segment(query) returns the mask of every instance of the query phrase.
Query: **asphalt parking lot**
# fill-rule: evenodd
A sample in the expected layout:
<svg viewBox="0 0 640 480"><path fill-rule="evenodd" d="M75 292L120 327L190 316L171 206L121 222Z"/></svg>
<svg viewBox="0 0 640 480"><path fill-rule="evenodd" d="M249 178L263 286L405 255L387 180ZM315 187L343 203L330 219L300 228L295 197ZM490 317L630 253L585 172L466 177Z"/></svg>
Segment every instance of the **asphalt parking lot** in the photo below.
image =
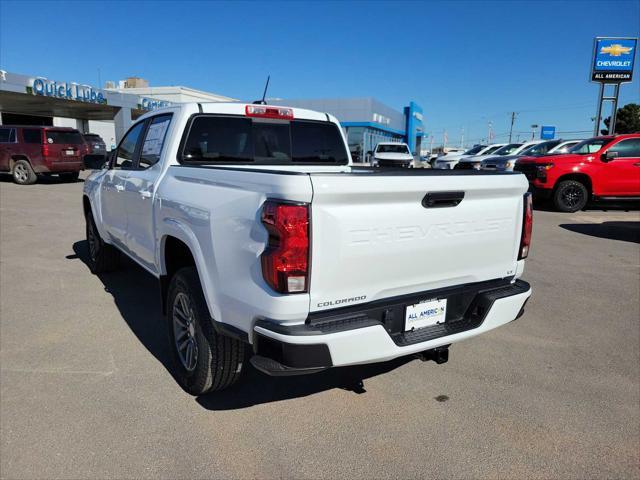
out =
<svg viewBox="0 0 640 480"><path fill-rule="evenodd" d="M196 399L184 393L172 378L155 280L129 262L122 271L96 277L89 272L81 203L82 183L18 186L0 177L0 477L5 478L234 478L638 478L640 470L640 212L593 209L572 215L536 210L533 245L525 276L535 289L523 318L495 331L453 346L449 362L442 366L409 358L372 366L336 369L311 376L275 379L249 369L243 382L232 390Z"/></svg>

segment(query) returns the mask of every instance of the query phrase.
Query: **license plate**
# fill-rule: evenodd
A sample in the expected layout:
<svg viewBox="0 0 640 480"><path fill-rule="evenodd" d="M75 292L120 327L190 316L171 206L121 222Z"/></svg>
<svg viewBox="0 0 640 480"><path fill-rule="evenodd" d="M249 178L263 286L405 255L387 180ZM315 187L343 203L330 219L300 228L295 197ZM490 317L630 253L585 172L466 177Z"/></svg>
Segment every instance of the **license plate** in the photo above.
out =
<svg viewBox="0 0 640 480"><path fill-rule="evenodd" d="M68 156L72 156L75 155L75 151L73 150L65 150L65 154Z"/></svg>
<svg viewBox="0 0 640 480"><path fill-rule="evenodd" d="M436 299L427 301L412 305L408 305L406 308L405 319L405 331L431 326L445 322L447 299Z"/></svg>

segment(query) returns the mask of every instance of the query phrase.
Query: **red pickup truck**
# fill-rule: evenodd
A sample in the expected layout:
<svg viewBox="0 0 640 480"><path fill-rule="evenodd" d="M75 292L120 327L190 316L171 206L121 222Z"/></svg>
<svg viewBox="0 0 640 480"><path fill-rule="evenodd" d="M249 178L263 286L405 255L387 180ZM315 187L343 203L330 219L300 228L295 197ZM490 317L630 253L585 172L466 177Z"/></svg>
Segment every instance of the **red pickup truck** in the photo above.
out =
<svg viewBox="0 0 640 480"><path fill-rule="evenodd" d="M519 158L514 170L523 172L528 178L534 197L550 199L559 211L574 212L583 209L589 200L640 200L640 134L626 134L622 135L594 137L577 144L568 154Z"/></svg>

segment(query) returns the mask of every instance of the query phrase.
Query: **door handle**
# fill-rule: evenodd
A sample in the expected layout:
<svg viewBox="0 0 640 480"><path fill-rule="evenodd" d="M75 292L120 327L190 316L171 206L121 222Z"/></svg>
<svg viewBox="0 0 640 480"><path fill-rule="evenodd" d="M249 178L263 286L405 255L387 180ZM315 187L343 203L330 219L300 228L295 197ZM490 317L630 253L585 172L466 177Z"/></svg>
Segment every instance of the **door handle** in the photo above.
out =
<svg viewBox="0 0 640 480"><path fill-rule="evenodd" d="M426 194L422 201L422 206L425 208L432 208L455 207L464 199L465 192L461 191L453 191L451 192L432 192Z"/></svg>
<svg viewBox="0 0 640 480"><path fill-rule="evenodd" d="M151 192L146 190L142 190L140 191L139 192L141 197L144 198L150 198L152 194L151 193Z"/></svg>
<svg viewBox="0 0 640 480"><path fill-rule="evenodd" d="M122 185L115 185L115 189L120 192L120 191L124 191L125 189L126 188Z"/></svg>
<svg viewBox="0 0 640 480"><path fill-rule="evenodd" d="M639 167L640 167L640 162L637 162L633 164L634 166Z"/></svg>

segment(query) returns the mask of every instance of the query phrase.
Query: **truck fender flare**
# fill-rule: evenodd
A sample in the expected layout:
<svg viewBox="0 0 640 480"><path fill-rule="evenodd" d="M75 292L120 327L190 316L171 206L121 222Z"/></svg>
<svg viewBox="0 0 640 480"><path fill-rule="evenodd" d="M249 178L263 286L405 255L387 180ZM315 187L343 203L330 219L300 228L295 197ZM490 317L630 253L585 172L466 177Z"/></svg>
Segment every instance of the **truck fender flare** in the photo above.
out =
<svg viewBox="0 0 640 480"><path fill-rule="evenodd" d="M163 228L159 235L158 250L156 253L158 259L160 281L171 282L167 277L167 268L165 256L165 252L166 242L169 237L173 237L185 244L190 251L194 260L205 298L211 317L219 321L221 317L220 309L214 301L216 294L214 280L210 275L209 269L206 268L205 258L195 235L189 227L178 219L172 218L165 218L163 222Z"/></svg>

